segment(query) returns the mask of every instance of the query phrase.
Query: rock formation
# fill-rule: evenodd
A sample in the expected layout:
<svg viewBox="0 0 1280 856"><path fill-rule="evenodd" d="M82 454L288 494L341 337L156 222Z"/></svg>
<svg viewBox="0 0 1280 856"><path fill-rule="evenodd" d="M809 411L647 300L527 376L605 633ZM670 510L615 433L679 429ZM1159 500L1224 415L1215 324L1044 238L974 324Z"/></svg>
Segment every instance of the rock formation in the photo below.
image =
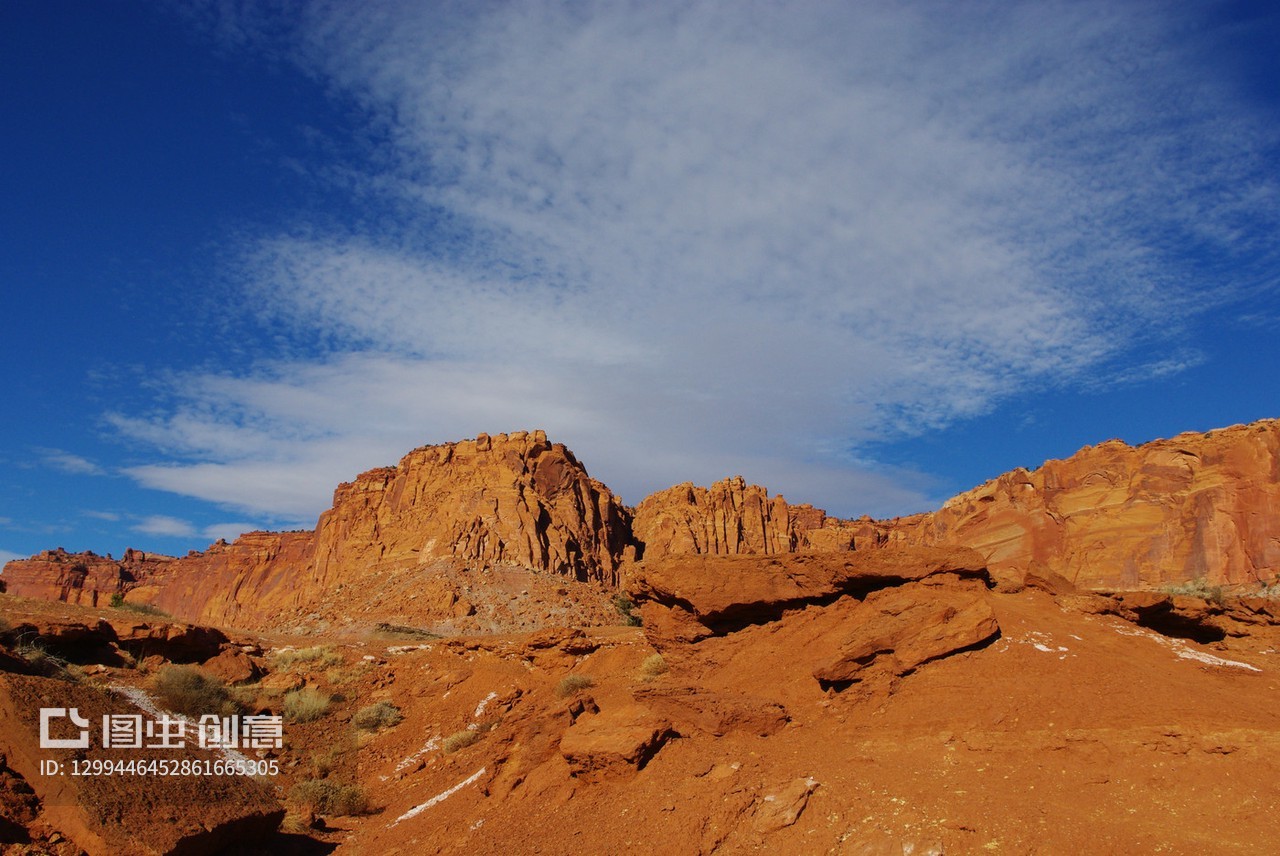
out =
<svg viewBox="0 0 1280 856"><path fill-rule="evenodd" d="M348 568L384 561L407 560L421 564L448 557L477 565L509 563L612 586L630 540L629 513L607 488L589 477L585 469L564 445L549 443L543 431L521 432L417 449L407 455L397 467L370 471L336 489L332 509L322 515L316 529L315 583L325 586L342 577Z"/></svg>
<svg viewBox="0 0 1280 856"><path fill-rule="evenodd" d="M1280 573L1280 420L1268 420L1202 433L1188 433L1134 447L1116 440L1085 448L1065 460L1052 460L1033 472L1019 468L951 499L934 512L869 525L862 543L938 544L951 543L973 547L986 556L994 572L1003 567L1026 570L1035 562L1084 588L1111 590L1141 589L1198 579L1250 589L1273 582Z"/></svg>
<svg viewBox="0 0 1280 856"><path fill-rule="evenodd" d="M847 550L853 547L851 531L843 521L827 517L824 511L807 504L789 505L781 495L770 498L766 488L749 484L740 476L714 483L709 489L684 483L653 494L643 500L636 509L633 527L634 536L646 558L674 555L730 555L747 554L768 555L794 552L800 549Z"/></svg>
<svg viewBox="0 0 1280 856"><path fill-rule="evenodd" d="M12 594L94 605L103 595L122 593L186 619L247 628L352 615L357 608L395 622L394 611L413 601L408 613L426 620L465 618L477 612L467 584L441 576L444 570L489 572L496 567L514 567L615 588L624 562L637 558L861 552L893 545L957 545L975 548L1001 584L1016 587L1029 569L1041 588L1056 576L1081 589L1131 590L1201 579L1246 593L1280 576L1280 421L1266 421L1200 434L1187 434L1134 447L1112 440L1033 470L1018 469L951 499L938 511L890 520L839 520L810 505L794 505L737 476L703 488L687 483L655 493L631 512L562 445L550 443L542 431L502 434L413 450L396 466L372 470L337 488L332 506L309 532L255 532L179 559L128 550L122 559L56 550L5 565L4 583Z"/></svg>
<svg viewBox="0 0 1280 856"><path fill-rule="evenodd" d="M248 533L232 543L218 542L206 551L175 559L128 551L122 560L56 550L6 565L4 578L10 594L92 604L105 593L126 593L131 601L151 604L178 617L215 624L248 627L270 626L286 613L295 615L368 586L371 578L442 563L479 570L502 563L613 587L621 561L633 555L629 512L606 487L592 479L565 445L549 443L542 430L490 436L413 450L395 467L375 469L337 487L332 507L322 514L314 531ZM462 599L456 592L425 592L448 614L456 614ZM408 597L431 588L422 578Z"/></svg>
<svg viewBox="0 0 1280 856"><path fill-rule="evenodd" d="M4 578L7 592L23 596L95 606L102 600L102 606L113 594L125 592L139 580L150 577L172 561L171 557L128 549L120 560L90 552L68 553L65 549L45 550L29 559L8 563Z"/></svg>

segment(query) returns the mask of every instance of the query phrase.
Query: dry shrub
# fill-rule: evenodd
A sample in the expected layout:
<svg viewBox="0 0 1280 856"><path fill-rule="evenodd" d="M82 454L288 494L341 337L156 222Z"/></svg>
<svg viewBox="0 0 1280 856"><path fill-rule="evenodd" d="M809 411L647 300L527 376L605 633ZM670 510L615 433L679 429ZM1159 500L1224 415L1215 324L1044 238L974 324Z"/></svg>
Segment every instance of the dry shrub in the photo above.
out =
<svg viewBox="0 0 1280 856"><path fill-rule="evenodd" d="M286 719L293 722L308 722L318 719L327 713L331 700L330 696L311 687L303 688L286 693L283 700L283 713Z"/></svg>
<svg viewBox="0 0 1280 856"><path fill-rule="evenodd" d="M315 646L310 648L298 649L286 649L275 651L271 657L273 665L276 669L285 670L291 669L303 664L316 668L325 668L343 663L343 657L328 646Z"/></svg>
<svg viewBox="0 0 1280 856"><path fill-rule="evenodd" d="M154 679L153 687L158 700L168 709L174 712L195 717L211 714L226 716L235 715L240 709L224 682L192 666L186 665L165 665L160 668Z"/></svg>
<svg viewBox="0 0 1280 856"><path fill-rule="evenodd" d="M354 714L352 721L357 729L365 731L375 731L398 724L403 718L399 708L387 701L380 701L373 704L363 707Z"/></svg>
<svg viewBox="0 0 1280 856"><path fill-rule="evenodd" d="M441 745L442 749L445 754L451 754L476 743L481 739L480 731L464 730L451 735L443 740Z"/></svg>
<svg viewBox="0 0 1280 856"><path fill-rule="evenodd" d="M655 679L659 676L666 673L668 669L667 663L661 654L656 653L645 659L639 668L638 672L641 678L646 681L651 681Z"/></svg>
<svg viewBox="0 0 1280 856"><path fill-rule="evenodd" d="M316 813L334 816L352 816L362 814L368 811L368 800L363 790L357 786L338 783L327 779L311 779L299 782L290 790L290 800L296 804L310 806Z"/></svg>
<svg viewBox="0 0 1280 856"><path fill-rule="evenodd" d="M555 690L557 697L566 698L576 693L581 690L592 687L596 684L591 677L583 675L569 675L560 681Z"/></svg>

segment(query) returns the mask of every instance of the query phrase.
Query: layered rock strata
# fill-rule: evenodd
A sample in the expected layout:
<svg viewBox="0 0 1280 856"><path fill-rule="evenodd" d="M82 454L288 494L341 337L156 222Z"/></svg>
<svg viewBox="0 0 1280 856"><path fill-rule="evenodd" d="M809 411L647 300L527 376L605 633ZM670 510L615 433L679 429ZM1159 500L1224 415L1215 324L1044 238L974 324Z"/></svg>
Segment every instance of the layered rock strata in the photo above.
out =
<svg viewBox="0 0 1280 856"><path fill-rule="evenodd" d="M985 555L993 570L1003 567L1027 569L1037 562L1083 588L1110 590L1147 589L1197 579L1241 588L1244 593L1275 581L1280 572L1280 420L1268 420L1204 433L1188 433L1134 447L1116 440L1085 448L1065 460L1052 460L1035 470L1017 469L951 499L935 512L871 524L862 543L927 544L953 543L973 547Z"/></svg>

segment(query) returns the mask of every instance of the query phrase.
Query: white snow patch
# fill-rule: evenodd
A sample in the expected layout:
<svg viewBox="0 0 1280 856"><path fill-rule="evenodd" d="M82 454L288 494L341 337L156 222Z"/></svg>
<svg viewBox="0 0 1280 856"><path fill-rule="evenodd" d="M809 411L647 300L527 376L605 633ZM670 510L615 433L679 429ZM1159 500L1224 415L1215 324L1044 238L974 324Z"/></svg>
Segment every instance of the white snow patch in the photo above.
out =
<svg viewBox="0 0 1280 856"><path fill-rule="evenodd" d="M413 817L425 810L444 801L465 787L475 782L485 773L487 768L483 767L465 780L433 797L425 802L412 808L393 821L391 826L395 826L400 822Z"/></svg>
<svg viewBox="0 0 1280 856"><path fill-rule="evenodd" d="M433 736L418 750L397 764L395 772L400 772L409 767L424 755L438 748L440 739L438 736Z"/></svg>
<svg viewBox="0 0 1280 856"><path fill-rule="evenodd" d="M1114 626L1114 630L1122 635L1148 638L1172 650L1177 657L1215 666L1234 668L1239 668L1262 673L1262 669L1247 663L1227 659L1190 648L1185 642L1143 629L1124 626Z"/></svg>
<svg viewBox="0 0 1280 856"><path fill-rule="evenodd" d="M497 691L491 691L486 697L479 702L473 714L473 718L478 719L484 712L488 704L498 697Z"/></svg>

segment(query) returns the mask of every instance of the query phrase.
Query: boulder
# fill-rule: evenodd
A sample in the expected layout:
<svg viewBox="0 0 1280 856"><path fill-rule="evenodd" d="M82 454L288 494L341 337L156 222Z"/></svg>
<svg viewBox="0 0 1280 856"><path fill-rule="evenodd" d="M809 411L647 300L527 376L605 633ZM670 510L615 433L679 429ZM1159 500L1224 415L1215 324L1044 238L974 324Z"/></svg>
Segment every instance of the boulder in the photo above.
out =
<svg viewBox="0 0 1280 856"><path fill-rule="evenodd" d="M643 767L673 733L668 721L639 704L604 710L600 714L579 716L560 741L560 752L567 761L574 776L595 779L623 774Z"/></svg>
<svg viewBox="0 0 1280 856"><path fill-rule="evenodd" d="M836 653L824 664L812 670L814 676L822 686L841 688L873 676L893 679L909 673L925 663L994 639L999 634L999 626L984 588L973 583L945 586L915 583L872 593L854 609L848 620L849 628L843 639L835 640Z"/></svg>

